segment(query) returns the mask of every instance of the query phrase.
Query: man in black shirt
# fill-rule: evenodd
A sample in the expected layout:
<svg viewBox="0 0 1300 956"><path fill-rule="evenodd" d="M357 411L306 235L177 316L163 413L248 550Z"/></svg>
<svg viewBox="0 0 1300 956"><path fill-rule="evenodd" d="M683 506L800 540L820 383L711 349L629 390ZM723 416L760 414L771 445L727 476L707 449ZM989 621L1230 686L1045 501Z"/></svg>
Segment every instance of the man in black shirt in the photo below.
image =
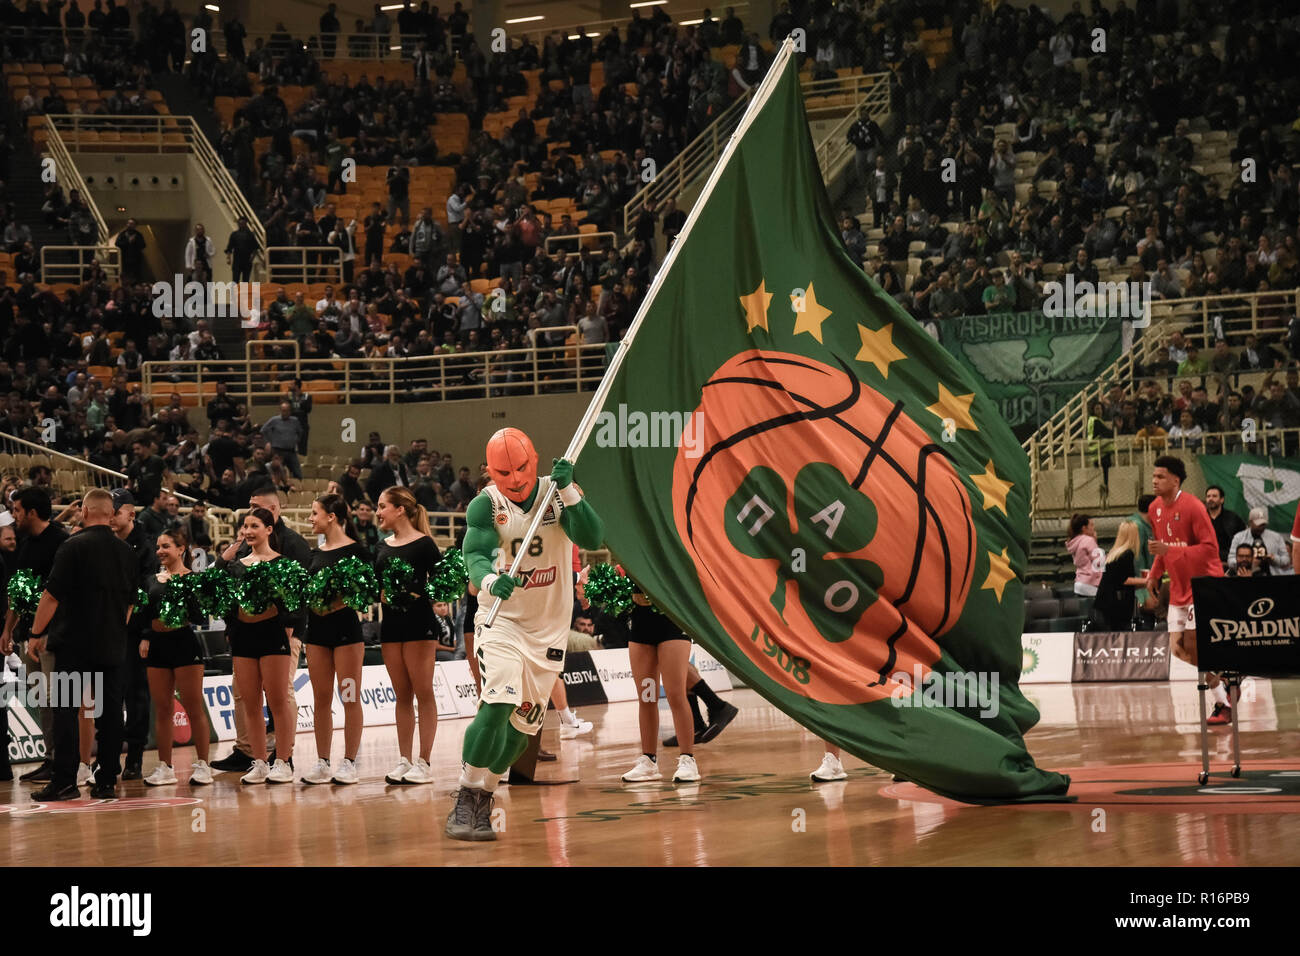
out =
<svg viewBox="0 0 1300 956"><path fill-rule="evenodd" d="M125 473L129 481L129 489L136 500L151 502L156 498L161 487L165 470L164 460L153 452L153 443L146 440L137 440L131 444L133 459L128 466Z"/></svg>
<svg viewBox="0 0 1300 956"><path fill-rule="evenodd" d="M233 282L251 282L253 260L260 251L260 245L255 235L249 227L249 223L246 217L240 216L237 221L237 229L230 234L225 251L227 263L231 265ZM254 306L260 309L260 302Z"/></svg>
<svg viewBox="0 0 1300 956"><path fill-rule="evenodd" d="M59 525L51 522L52 507L49 495L40 489L28 488L18 492L10 504L16 530L22 536L10 571L30 570L43 581L49 576L58 549L69 537L68 532ZM21 777L24 782L50 782L54 769L49 750L54 733L53 712L49 706L41 706L39 717L47 749L46 760L39 766ZM10 607L6 613L3 632L0 636L0 653L8 653L17 641L25 641L29 633L28 623L21 620ZM29 645L26 652L30 660L39 662L47 687L54 664L53 654L40 652L40 641Z"/></svg>
<svg viewBox="0 0 1300 956"><path fill-rule="evenodd" d="M93 489L84 497L82 530L58 549L32 627L33 643L48 644L56 662L50 697L54 712L54 773L49 785L32 795L39 802L77 799L76 774L79 756L79 712L83 702L80 694L68 690L94 685L99 751L97 776L90 795L97 799L114 798L122 736L121 663L127 647L127 627L138 585L134 559L128 546L114 535L109 526L113 512L112 497L102 489Z"/></svg>
<svg viewBox="0 0 1300 956"><path fill-rule="evenodd" d="M266 508L276 521L273 529L279 541L279 553L306 567L310 560L311 547L301 536L287 526L281 516L279 496L274 486L266 485L251 493L249 504L250 508ZM243 716L243 710L238 692L232 688L235 698L235 716L236 738L235 747L227 757L211 762L212 769L223 772L246 772L252 768L253 760ZM306 628L306 613L305 608L293 623L290 639L290 661L289 680L290 700L297 698L293 683L298 666L303 634ZM274 762L275 737L273 725L268 728L266 744L270 761ZM250 545L240 542L234 560L240 560L251 552Z"/></svg>
<svg viewBox="0 0 1300 956"><path fill-rule="evenodd" d="M222 420L230 421L234 419L237 413L237 405L228 394L226 382L218 381L216 385L216 393L213 399L207 403L207 416L211 426L215 426Z"/></svg>
<svg viewBox="0 0 1300 956"><path fill-rule="evenodd" d="M127 748L122 780L142 779L143 754L147 741L152 710L148 684L146 663L139 655L139 641L149 635L142 630L143 618L129 626L125 655L121 660L121 694L125 701L126 715L123 733ZM157 564L155 549L156 534L150 534L135 517L136 501L127 489L119 488L110 493L113 510L110 527L114 534L129 546L133 555L133 574L137 588L143 588L149 575L156 572ZM155 501L155 514L166 514L161 509L161 501Z"/></svg>
<svg viewBox="0 0 1300 956"><path fill-rule="evenodd" d="M1240 516L1225 507L1225 496L1223 488L1217 485L1210 485L1206 490L1204 502L1214 528L1219 550L1220 559L1226 566L1229 546L1235 535L1246 529L1246 524Z"/></svg>

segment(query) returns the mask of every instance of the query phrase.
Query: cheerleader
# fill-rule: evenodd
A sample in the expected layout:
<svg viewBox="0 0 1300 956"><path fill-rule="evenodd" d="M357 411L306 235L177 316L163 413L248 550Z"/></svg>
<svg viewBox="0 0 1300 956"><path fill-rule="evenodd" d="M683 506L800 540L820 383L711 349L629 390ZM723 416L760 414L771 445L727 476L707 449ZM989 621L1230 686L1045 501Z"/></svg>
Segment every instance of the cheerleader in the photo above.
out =
<svg viewBox="0 0 1300 956"><path fill-rule="evenodd" d="M658 689L661 680L671 711L680 749L673 782L698 783L700 775L693 753L693 720L687 696L687 672L692 642L670 619L653 608L638 587L633 593L634 606L629 615L629 659L639 697L638 712L642 754L633 768L621 777L626 782L641 782L661 779L662 775L657 764L657 742L659 718Z"/></svg>
<svg viewBox="0 0 1300 956"><path fill-rule="evenodd" d="M360 699L364 653L361 624L358 614L337 597L322 614L313 609L309 613L306 639L308 668L314 696L314 721L318 758L314 766L303 778L305 783L350 785L359 782L356 764L365 715ZM370 565L370 552L351 535L347 505L340 495L323 495L313 502L310 519L311 531L325 538L324 545L311 553L308 571L313 575L350 557ZM333 733L332 705L336 679L344 713L344 756L337 773L332 773L330 756Z"/></svg>
<svg viewBox="0 0 1300 956"><path fill-rule="evenodd" d="M181 527L160 533L154 546L161 570L147 580L149 631L140 644L140 654L146 661L149 691L154 705L157 747L160 763L143 782L151 786L175 784L177 780L172 764L174 694L178 692L191 724L197 757L191 768L190 784L207 785L213 782L213 773L208 761L210 741L203 699L204 656L199 640L189 621L176 628L169 628L159 617L159 607L168 581L191 573L191 563L188 536Z"/></svg>
<svg viewBox="0 0 1300 956"><path fill-rule="evenodd" d="M376 565L382 573L395 559L405 562L413 571L406 594L382 594L384 605L381 635L382 654L396 695L396 718L400 760L384 779L391 784L420 784L434 782L429 762L437 727L437 705L432 688L438 644L433 638L434 612L425 594L426 582L442 556L429 531L427 515L408 488L393 486L380 493L376 512L380 528L392 535L379 544ZM417 702L420 734L420 754L412 761Z"/></svg>
<svg viewBox="0 0 1300 956"><path fill-rule="evenodd" d="M265 610L254 615L236 607L227 620L227 633L233 661L234 681L239 690L254 766L240 779L243 784L290 783L294 778L292 759L298 705L289 695L290 651L289 640L291 615L276 601ZM274 529L275 519L266 508L252 508L244 517L238 537L223 553L218 565L238 580L254 565L279 559L279 541ZM261 704L264 692L277 728L277 759L272 767L267 762L266 727ZM250 553L241 559L235 557L241 542L249 544Z"/></svg>

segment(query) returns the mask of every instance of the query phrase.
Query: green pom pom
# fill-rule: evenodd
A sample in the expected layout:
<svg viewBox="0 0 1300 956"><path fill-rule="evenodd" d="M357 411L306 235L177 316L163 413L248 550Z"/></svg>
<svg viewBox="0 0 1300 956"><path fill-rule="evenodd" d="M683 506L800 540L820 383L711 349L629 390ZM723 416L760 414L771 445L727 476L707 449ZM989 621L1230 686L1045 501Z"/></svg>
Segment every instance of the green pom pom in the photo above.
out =
<svg viewBox="0 0 1300 956"><path fill-rule="evenodd" d="M279 602L286 611L293 612L301 608L309 580L307 572L292 559L281 557L268 562L261 562L249 567L239 583L237 602L241 610L250 615L262 614L274 602Z"/></svg>
<svg viewBox="0 0 1300 956"><path fill-rule="evenodd" d="M463 555L459 549L453 548L447 551L431 573L426 589L426 594L430 601L451 603L456 601L465 593L469 578Z"/></svg>
<svg viewBox="0 0 1300 956"><path fill-rule="evenodd" d="M632 597L633 585L630 579L620 574L613 564L599 564L591 567L584 589L585 598L592 604L602 608L607 613L616 617L626 613L633 605Z"/></svg>
<svg viewBox="0 0 1300 956"><path fill-rule="evenodd" d="M346 607L358 612L366 610L378 598L379 582L371 566L355 556L349 556L328 567L320 569L307 583L306 598L311 611L322 615L330 612L331 605L340 599Z"/></svg>
<svg viewBox="0 0 1300 956"><path fill-rule="evenodd" d="M133 611L133 616L139 614L145 613L149 607L150 601L148 593L143 589L138 589Z"/></svg>
<svg viewBox="0 0 1300 956"><path fill-rule="evenodd" d="M194 602L200 614L205 617L221 618L226 616L235 606L237 585L233 578L224 570L216 567L212 567L201 571L194 572L187 576L191 580L194 593Z"/></svg>
<svg viewBox="0 0 1300 956"><path fill-rule="evenodd" d="M34 618L43 590L42 579L28 568L17 572L10 578L7 590L9 606L20 618Z"/></svg>
<svg viewBox="0 0 1300 956"><path fill-rule="evenodd" d="M193 573L171 577L164 587L158 603L158 618L168 629L176 629L186 625L191 614L191 603L194 593Z"/></svg>
<svg viewBox="0 0 1300 956"><path fill-rule="evenodd" d="M420 596L414 589L415 569L407 562L400 558L392 558L384 564L379 576L384 603L403 611L414 605Z"/></svg>

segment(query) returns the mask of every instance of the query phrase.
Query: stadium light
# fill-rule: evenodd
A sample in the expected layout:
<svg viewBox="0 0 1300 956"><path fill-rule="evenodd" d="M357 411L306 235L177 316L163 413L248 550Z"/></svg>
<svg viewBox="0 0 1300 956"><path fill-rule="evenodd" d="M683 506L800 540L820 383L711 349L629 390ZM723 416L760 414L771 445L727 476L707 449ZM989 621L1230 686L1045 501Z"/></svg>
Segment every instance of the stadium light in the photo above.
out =
<svg viewBox="0 0 1300 956"><path fill-rule="evenodd" d="M513 19L509 19L504 22L508 25L511 25L536 21L545 20L545 15L534 15L525 17Z"/></svg>
<svg viewBox="0 0 1300 956"><path fill-rule="evenodd" d="M680 21L679 24L681 26L685 26L698 25L702 23L704 19L700 18L701 19L688 20Z"/></svg>
<svg viewBox="0 0 1300 956"><path fill-rule="evenodd" d="M666 4L669 0L639 0L639 2L629 3L630 8L635 8Z"/></svg>
<svg viewBox="0 0 1300 956"><path fill-rule="evenodd" d="M404 8L404 4L388 4L380 7L380 10L385 12L405 9Z"/></svg>
<svg viewBox="0 0 1300 956"><path fill-rule="evenodd" d="M212 12L219 13L220 11L220 6L216 4L205 4L205 9Z"/></svg>

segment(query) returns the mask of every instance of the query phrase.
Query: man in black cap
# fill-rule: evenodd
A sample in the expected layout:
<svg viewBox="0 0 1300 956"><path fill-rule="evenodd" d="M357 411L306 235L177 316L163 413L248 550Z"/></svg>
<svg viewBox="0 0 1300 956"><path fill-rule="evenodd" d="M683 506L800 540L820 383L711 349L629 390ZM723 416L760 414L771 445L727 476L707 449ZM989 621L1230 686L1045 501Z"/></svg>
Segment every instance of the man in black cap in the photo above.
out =
<svg viewBox="0 0 1300 956"><path fill-rule="evenodd" d="M15 558L9 568L10 574L29 569L43 581L49 576L57 551L70 535L63 527L51 521L52 505L48 494L43 489L27 488L18 492L9 504L15 527L21 537ZM47 783L52 779L54 768L50 750L54 730L52 709L42 705L39 716L41 727L48 754L42 764L22 776L21 781ZM25 641L30 633L26 623L10 607L6 613L3 632L0 636L0 653L10 653L15 643ZM26 653L31 661L39 663L47 688L54 665L54 655L40 652L41 642L27 646Z"/></svg>
<svg viewBox="0 0 1300 956"><path fill-rule="evenodd" d="M249 503L251 508L264 508L270 512L275 522L273 527L280 544L279 552L306 568L310 561L311 548L305 539L287 526L282 518L279 496L274 486L268 484L260 487L251 494ZM234 697L236 737L235 748L224 758L211 762L212 769L222 772L246 772L252 768L253 763L238 690L232 686ZM297 697L292 683L297 670L306 624L306 608L293 618L290 642L289 692L291 701ZM267 745L270 762L274 762L274 725L268 727ZM233 560L240 560L251 552L250 545L240 541Z"/></svg>
<svg viewBox="0 0 1300 956"><path fill-rule="evenodd" d="M142 619L129 625L120 685L126 708L126 715L123 734L127 750L122 780L141 779L144 748L147 742L152 714L146 663L139 653L139 641L148 635L142 630ZM112 514L109 527L116 536L130 547L132 554L131 568L137 588L144 588L147 576L156 571L157 562L154 545L134 517L136 502L130 490L119 488L111 492Z"/></svg>
<svg viewBox="0 0 1300 956"><path fill-rule="evenodd" d="M139 583L130 548L113 534L110 525L114 510L111 494L102 489L91 489L83 500L82 531L66 540L56 553L32 626L32 644L46 645L56 661L50 695L54 718L52 780L32 797L40 802L78 799L76 776L79 757L79 712L86 698L75 690L84 690L88 678L94 687L99 749L96 782L90 794L97 799L113 798L120 765L122 733L121 663L127 647L127 626Z"/></svg>

